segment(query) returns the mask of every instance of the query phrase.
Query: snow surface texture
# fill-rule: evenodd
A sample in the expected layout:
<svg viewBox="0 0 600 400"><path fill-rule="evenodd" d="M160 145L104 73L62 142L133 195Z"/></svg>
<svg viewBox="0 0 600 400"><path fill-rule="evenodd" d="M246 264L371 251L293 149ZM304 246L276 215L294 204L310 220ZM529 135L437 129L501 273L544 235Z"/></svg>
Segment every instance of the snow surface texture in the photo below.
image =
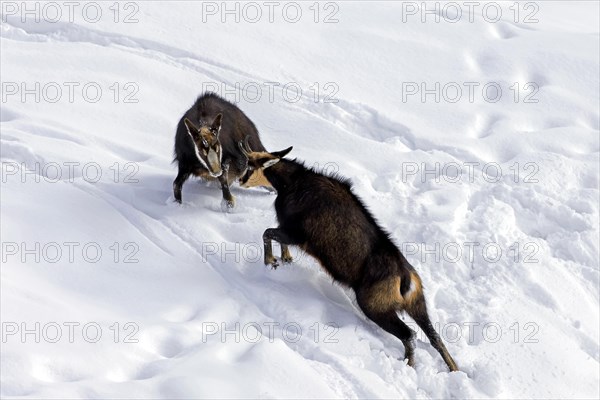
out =
<svg viewBox="0 0 600 400"><path fill-rule="evenodd" d="M597 2L502 3L502 17L495 23L495 7L476 6L470 18L468 6L425 15L419 3L301 3L302 17L294 24L295 10L280 2L269 21L269 7L259 2L260 21L254 9L228 3L234 14L223 14L222 3L169 2L101 3L102 17L95 23L96 10L79 3L70 17L68 6L59 2L60 19L51 7L24 16L20 2L3 2L1 31L2 121L1 395L5 397L162 398L238 397L251 398L599 398L599 182L599 11ZM173 203L171 184L177 171L171 163L176 122L207 85L239 105L256 124L268 149L277 150L294 145L293 156L351 178L356 191L404 251L423 279L431 315L461 371L451 374L425 337L418 338L415 369L405 365L403 344L366 319L357 308L352 292L333 283L313 259L295 250L296 261L274 271L262 265L261 232L276 225L273 207L274 195L262 189L232 188L238 205L231 213L222 212L219 186L190 180L183 186L183 205Z"/></svg>

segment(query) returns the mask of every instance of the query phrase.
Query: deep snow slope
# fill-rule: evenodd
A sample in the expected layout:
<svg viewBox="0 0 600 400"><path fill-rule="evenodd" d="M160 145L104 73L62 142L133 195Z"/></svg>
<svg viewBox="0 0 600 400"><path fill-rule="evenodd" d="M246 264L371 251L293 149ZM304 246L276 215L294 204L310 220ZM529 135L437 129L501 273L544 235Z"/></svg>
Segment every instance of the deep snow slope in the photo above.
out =
<svg viewBox="0 0 600 400"><path fill-rule="evenodd" d="M6 1L2 2L1 49L1 242L1 396L8 398L473 398L599 398L599 9L597 1L452 4L410 2L251 3L173 2L27 3ZM178 119L204 89L210 89L237 103L258 126L267 149L278 150L294 144L293 155L314 166L352 178L354 188L405 253L423 278L431 316L462 371L449 374L439 356L420 334L414 369L404 364L402 343L370 322L358 310L352 292L334 283L311 258L295 250L296 261L273 271L262 264L261 232L276 225L272 204L276 196L264 190L233 188L238 204L230 214L222 211L218 185L190 180L183 187L183 205L173 204L171 184L177 170L171 163L173 138Z"/></svg>

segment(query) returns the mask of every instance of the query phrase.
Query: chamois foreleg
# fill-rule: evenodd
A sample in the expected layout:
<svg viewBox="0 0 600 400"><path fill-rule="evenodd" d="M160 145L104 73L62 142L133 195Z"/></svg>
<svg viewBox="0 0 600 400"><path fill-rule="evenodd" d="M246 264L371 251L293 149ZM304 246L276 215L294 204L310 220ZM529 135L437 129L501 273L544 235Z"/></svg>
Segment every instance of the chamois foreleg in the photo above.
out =
<svg viewBox="0 0 600 400"><path fill-rule="evenodd" d="M222 174L218 177L219 183L220 181L223 197L223 198L226 203L227 208L232 209L235 205L235 197L231 194L229 184L229 162L222 163Z"/></svg>
<svg viewBox="0 0 600 400"><path fill-rule="evenodd" d="M285 262L290 262L292 258L289 249L288 245L298 244L294 239L280 228L267 228L263 234L264 252L264 261L265 265L271 265L275 269L279 266L279 262L273 254L272 245L272 241L274 240L281 244L282 251L281 259Z"/></svg>
<svg viewBox="0 0 600 400"><path fill-rule="evenodd" d="M178 173L173 183L173 191L174 197L176 202L181 203L182 201L182 189L183 183L187 180L190 175L190 172L182 169L183 168L179 168Z"/></svg>

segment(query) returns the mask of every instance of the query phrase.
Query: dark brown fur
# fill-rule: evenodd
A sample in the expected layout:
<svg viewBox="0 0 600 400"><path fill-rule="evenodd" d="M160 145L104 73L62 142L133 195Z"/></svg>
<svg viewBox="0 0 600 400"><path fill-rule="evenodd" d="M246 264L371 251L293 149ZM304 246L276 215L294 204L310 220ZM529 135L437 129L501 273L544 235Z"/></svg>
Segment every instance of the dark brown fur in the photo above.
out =
<svg viewBox="0 0 600 400"><path fill-rule="evenodd" d="M446 363L451 371L458 371L457 366L432 325L428 315L421 281L417 273L383 229L379 225L357 196L353 194L349 181L337 176L326 176L306 167L298 162L280 158L288 151L268 154L249 153L248 176L261 169L265 176L278 193L275 205L279 227L267 229L264 233L265 263L277 268L278 262L272 253L271 241L275 240L282 245L282 258L289 260L288 244L299 246L318 260L325 270L337 281L353 289L359 306L368 318L385 330L399 338L405 346L405 357L410 365L414 365L414 333L397 315L397 311L406 311L423 330ZM274 163L273 167L263 168L266 163Z"/></svg>
<svg viewBox="0 0 600 400"><path fill-rule="evenodd" d="M174 152L175 156L174 160L178 165L178 174L173 183L174 199L181 204L183 183L192 175L208 179L218 179L221 185L223 197L229 207L234 207L234 199L229 188L230 184L245 173L247 166L247 159L238 147L238 142L247 139L252 147L258 150L264 150L257 129L251 120L235 105L213 93L205 93L198 98L195 103L184 115L179 121L176 134ZM214 151L220 159L211 166L205 159L202 163L198 158L198 153L202 158L210 151Z"/></svg>

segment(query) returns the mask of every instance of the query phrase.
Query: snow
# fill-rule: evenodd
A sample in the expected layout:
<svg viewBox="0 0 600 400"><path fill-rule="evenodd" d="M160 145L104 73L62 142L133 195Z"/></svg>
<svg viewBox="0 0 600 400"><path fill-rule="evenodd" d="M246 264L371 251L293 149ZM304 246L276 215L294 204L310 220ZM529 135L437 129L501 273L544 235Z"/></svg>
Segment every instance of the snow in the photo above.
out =
<svg viewBox="0 0 600 400"><path fill-rule="evenodd" d="M470 23L464 2L458 22L447 22L456 14L422 14L421 2L320 2L318 23L313 3L300 3L302 17L295 23L284 20L281 2L269 22L268 6L258 1L262 19L252 24L253 11L239 2L239 22L222 10L222 2L119 2L117 23L111 2L101 2L102 18L97 22L85 21L80 3L70 19L66 3L54 2L63 13L56 23L46 3L38 3L40 19L22 13L22 2L3 2L1 34L2 112L1 396L13 398L600 398L599 356L599 6L597 2L501 2L502 18L491 23L479 4ZM177 171L171 162L176 122L207 85L237 104L256 123L266 148L276 151L294 145L291 156L351 178L355 189L421 275L431 315L461 371L449 374L441 358L420 333L414 369L405 365L403 344L361 315L352 292L334 283L315 261L295 248L293 263L273 271L262 264L262 231L275 225L272 194L262 189L233 188L237 208L224 214L218 185L188 181L183 188L183 205L174 204L171 185ZM463 94L453 103L458 86ZM303 90L296 100L294 86ZM139 22L124 23L128 15Z"/></svg>

